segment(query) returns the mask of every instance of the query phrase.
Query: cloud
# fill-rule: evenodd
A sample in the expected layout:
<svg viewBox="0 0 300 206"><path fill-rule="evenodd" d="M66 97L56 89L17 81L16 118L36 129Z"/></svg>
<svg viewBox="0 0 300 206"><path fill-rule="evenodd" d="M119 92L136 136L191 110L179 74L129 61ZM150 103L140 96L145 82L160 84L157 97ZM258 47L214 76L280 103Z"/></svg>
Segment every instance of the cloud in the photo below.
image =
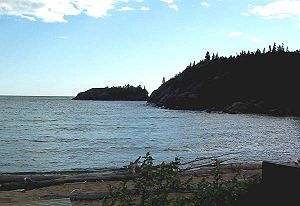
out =
<svg viewBox="0 0 300 206"><path fill-rule="evenodd" d="M159 0L168 4L174 4L174 1L172 0Z"/></svg>
<svg viewBox="0 0 300 206"><path fill-rule="evenodd" d="M119 1L113 0L103 0L99 1L91 0L71 0L71 3L75 4L75 6L79 9L85 14L89 16L97 18L107 16L108 11L114 9L114 4L117 2L128 2L125 0L117 0Z"/></svg>
<svg viewBox="0 0 300 206"><path fill-rule="evenodd" d="M201 6L205 7L209 7L211 5L206 1L202 1L201 4Z"/></svg>
<svg viewBox="0 0 300 206"><path fill-rule="evenodd" d="M179 10L178 6L175 4L171 4L169 5L168 6L168 7L177 11Z"/></svg>
<svg viewBox="0 0 300 206"><path fill-rule="evenodd" d="M257 37L251 37L250 40L252 43L262 43L265 42L261 39Z"/></svg>
<svg viewBox="0 0 300 206"><path fill-rule="evenodd" d="M70 1L62 0L0 0L0 15L9 15L16 16L24 18L31 20L41 20L45 22L67 22L64 16L74 16L83 13L89 16L96 17L96 18L106 16L108 11L114 8L114 4L119 1L125 1L123 0L103 0L99 1L91 0L68 0Z"/></svg>
<svg viewBox="0 0 300 206"><path fill-rule="evenodd" d="M300 1L298 0L277 0L275 1L270 3L263 6L256 6L251 9L250 9L249 13L253 15L256 15L261 16L268 19L274 19L272 18L281 19L291 17L293 17L300 18Z"/></svg>
<svg viewBox="0 0 300 206"><path fill-rule="evenodd" d="M126 11L135 10L131 7L123 4L128 4L131 2L143 3L143 0L0 0L0 16L3 15L16 16L25 19L33 21L54 22L62 22L66 23L67 21L66 17L71 16L76 16L82 14L95 18L99 18L107 16L110 11L118 9L120 11ZM158 0L165 3L169 7L177 11L178 11L178 7L173 0ZM143 6L139 9L143 11L148 11L150 8ZM123 7L117 7L118 2Z"/></svg>
<svg viewBox="0 0 300 206"><path fill-rule="evenodd" d="M40 19L46 22L67 22L64 18L65 15L77 15L81 13L79 9L75 7L75 5L68 1L60 0L0 0L0 15L12 15L31 20L35 20Z"/></svg>
<svg viewBox="0 0 300 206"><path fill-rule="evenodd" d="M144 6L140 8L140 10L145 11L149 11L150 9L148 7L144 7Z"/></svg>
<svg viewBox="0 0 300 206"><path fill-rule="evenodd" d="M243 33L241 32L231 32L227 35L229 35L229 37L233 38L242 36Z"/></svg>
<svg viewBox="0 0 300 206"><path fill-rule="evenodd" d="M122 7L118 10L121 11L131 11L135 9L131 7L130 7Z"/></svg>
<svg viewBox="0 0 300 206"><path fill-rule="evenodd" d="M175 4L174 0L160 0L160 1L165 3L168 4L168 7L175 10L176 11L180 10L179 9L177 5Z"/></svg>

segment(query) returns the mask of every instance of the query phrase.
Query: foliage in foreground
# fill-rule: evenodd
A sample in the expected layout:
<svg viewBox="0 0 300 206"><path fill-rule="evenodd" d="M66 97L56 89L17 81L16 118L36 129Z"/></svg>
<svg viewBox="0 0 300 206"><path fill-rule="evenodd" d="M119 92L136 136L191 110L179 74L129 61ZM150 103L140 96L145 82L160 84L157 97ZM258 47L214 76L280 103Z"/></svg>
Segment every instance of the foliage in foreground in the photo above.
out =
<svg viewBox="0 0 300 206"><path fill-rule="evenodd" d="M139 166L138 175L133 181L124 181L116 187L111 187L109 188L111 196L103 201L103 205L108 206L116 205L121 206L133 206L137 205L142 206L163 206L167 205L182 206L194 206L198 205L205 206L230 206L237 205L239 198L246 192L250 185L254 184L254 181L246 180L238 180L239 176L239 171L235 171L235 176L230 180L224 180L223 178L220 161L216 160L213 172L213 177L210 181L204 178L199 183L193 183L192 178L183 181L180 177L180 161L177 157L173 162L167 164L163 162L158 166L153 165L153 157L148 153L143 158L143 160Z"/></svg>

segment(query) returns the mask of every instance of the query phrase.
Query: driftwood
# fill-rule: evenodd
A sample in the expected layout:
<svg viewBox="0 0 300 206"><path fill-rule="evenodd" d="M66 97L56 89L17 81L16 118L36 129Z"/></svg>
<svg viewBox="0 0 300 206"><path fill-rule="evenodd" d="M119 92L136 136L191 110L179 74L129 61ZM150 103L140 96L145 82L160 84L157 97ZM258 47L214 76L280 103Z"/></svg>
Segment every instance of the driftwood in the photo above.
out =
<svg viewBox="0 0 300 206"><path fill-rule="evenodd" d="M33 181L38 181L49 180L62 178L65 175L20 175L4 174L0 174L0 184L12 182L24 182L24 179L27 178L32 180Z"/></svg>
<svg viewBox="0 0 300 206"><path fill-rule="evenodd" d="M105 198L109 198L110 197L110 193L105 191L103 192L86 192L72 193L69 195L64 195L54 194L42 196L39 198L48 200L53 199L59 199L70 198L71 201L90 201L101 200Z"/></svg>
<svg viewBox="0 0 300 206"><path fill-rule="evenodd" d="M141 157L140 157L131 164L132 168L127 168L133 170L131 174L127 173L131 171L124 172L122 169L116 171L104 174L102 173L92 173L84 174L86 173L74 174L46 174L42 175L30 174L26 175L26 174L15 175L9 174L0 174L0 191L8 191L22 189L29 190L52 186L57 185L61 185L66 183L85 182L110 181L114 181L129 180L139 176L140 165L138 165L139 161ZM188 175L195 174L202 175L211 174L212 170L215 166L215 160L222 157L234 154L236 153L229 153L221 155L212 157L199 157L191 161L179 164L179 170L180 174L184 175ZM221 164L221 168L224 170L243 169L251 170L252 169L261 169L261 164L251 164L247 163L243 164L236 164L232 163L230 164ZM220 162L225 162L231 159L226 159ZM158 167L158 165L154 167Z"/></svg>
<svg viewBox="0 0 300 206"><path fill-rule="evenodd" d="M180 166L193 164L193 163L201 161L203 161L207 160L212 161L225 156L236 154L240 153L238 152L234 153L228 153L216 156L204 157L198 157L191 161L185 162L186 163L181 163Z"/></svg>
<svg viewBox="0 0 300 206"><path fill-rule="evenodd" d="M33 181L13 182L5 183L1 184L0 191L7 191L19 189L24 189L29 190L52 186L57 185L61 185L66 183L85 182L109 181L118 181L128 179L128 180L133 178L136 176L131 175L127 175L115 174L107 175L99 174L101 175L94 174L92 175L86 175L74 176L62 178L46 180L38 181Z"/></svg>
<svg viewBox="0 0 300 206"><path fill-rule="evenodd" d="M102 200L102 199L110 197L110 193L108 192L87 192L85 193L71 194L70 196L70 200L73 201L89 201Z"/></svg>

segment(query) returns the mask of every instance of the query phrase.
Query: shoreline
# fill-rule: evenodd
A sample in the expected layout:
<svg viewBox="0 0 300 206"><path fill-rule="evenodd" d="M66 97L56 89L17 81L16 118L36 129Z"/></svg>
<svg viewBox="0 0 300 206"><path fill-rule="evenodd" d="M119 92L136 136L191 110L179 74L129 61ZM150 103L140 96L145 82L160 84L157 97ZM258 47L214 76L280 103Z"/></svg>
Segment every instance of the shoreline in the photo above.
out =
<svg viewBox="0 0 300 206"><path fill-rule="evenodd" d="M121 181L126 179L129 180L137 176L134 175L129 175L124 173L124 169L120 168L119 170L103 173L95 172L76 173L78 174L62 173L59 174L55 173L43 173L31 175L24 175L0 174L0 184L2 189L0 189L0 204L13 205L19 203L34 202L38 201L64 199L70 199L72 195L82 194L107 192L109 185L114 186L118 185ZM260 178L262 174L262 164L256 163L241 163L237 164L225 164L221 165L224 177L224 179L229 179L233 177L235 169L239 168L241 172L242 177L247 178ZM211 178L213 175L212 171L213 167L208 165L199 167L187 169L186 171L182 170L179 177L184 178L193 177L194 181L199 181L205 178ZM88 201L88 204L84 201L72 201L72 205L87 205L99 204L99 200ZM9 190L8 185L13 186L19 186ZM30 181L24 185L24 179ZM189 164L190 167L193 164Z"/></svg>

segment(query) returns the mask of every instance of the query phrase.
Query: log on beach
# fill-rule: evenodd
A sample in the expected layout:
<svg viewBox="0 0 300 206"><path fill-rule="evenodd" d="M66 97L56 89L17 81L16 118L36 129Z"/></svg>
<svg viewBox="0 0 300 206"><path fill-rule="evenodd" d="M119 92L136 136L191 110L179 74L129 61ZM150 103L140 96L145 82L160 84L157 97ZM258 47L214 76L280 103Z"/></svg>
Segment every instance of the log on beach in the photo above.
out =
<svg viewBox="0 0 300 206"><path fill-rule="evenodd" d="M1 184L0 189L0 191L8 191L20 189L24 189L29 190L52 186L56 185L60 185L68 183L83 182L88 182L109 181L118 181L128 179L128 180L133 178L135 176L131 175L113 174L109 175L97 174L88 174L84 175L80 174L82 175L66 177L49 179L45 180L35 181L20 181L20 178L16 177L15 178L16 182L8 182Z"/></svg>
<svg viewBox="0 0 300 206"><path fill-rule="evenodd" d="M8 183L13 182L17 183L18 182L23 182L26 180L24 179L29 179L33 181L38 181L49 180L58 179L64 177L64 176L67 177L67 175L22 175L4 174L0 174L0 184Z"/></svg>
<svg viewBox="0 0 300 206"><path fill-rule="evenodd" d="M89 201L102 200L102 199L110 197L110 193L108 192L84 192L86 193L71 194L70 196L70 200L73 201Z"/></svg>

